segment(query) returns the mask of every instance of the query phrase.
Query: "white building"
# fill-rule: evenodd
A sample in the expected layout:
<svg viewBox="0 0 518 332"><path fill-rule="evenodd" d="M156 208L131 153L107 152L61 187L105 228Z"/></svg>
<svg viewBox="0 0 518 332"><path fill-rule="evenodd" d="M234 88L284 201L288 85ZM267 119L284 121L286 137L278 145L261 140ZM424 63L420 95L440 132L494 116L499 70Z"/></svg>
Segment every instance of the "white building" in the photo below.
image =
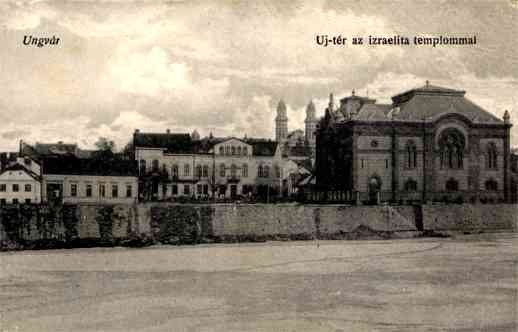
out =
<svg viewBox="0 0 518 332"><path fill-rule="evenodd" d="M42 195L43 201L49 201L56 200L59 202L72 204L79 203L102 203L112 204L133 203L137 201L138 189L138 182L136 165L133 161L119 160L98 160L90 158L86 159L82 159L73 157L65 158L46 158L42 161L43 165L43 172Z"/></svg>
<svg viewBox="0 0 518 332"><path fill-rule="evenodd" d="M285 164L288 160L282 158L280 146L277 142L271 140L228 137L224 138L207 137L199 139L188 134L167 133L141 133L136 129L133 141L135 152L135 158L139 164L139 176L141 180L142 194L144 199L165 199L181 196L200 198L219 197L235 198L256 195L264 196L273 195L278 195L282 192Z"/></svg>
<svg viewBox="0 0 518 332"><path fill-rule="evenodd" d="M16 162L7 165L0 174L0 203L4 204L39 203L41 202L41 186L40 165L34 161L28 158L17 158Z"/></svg>

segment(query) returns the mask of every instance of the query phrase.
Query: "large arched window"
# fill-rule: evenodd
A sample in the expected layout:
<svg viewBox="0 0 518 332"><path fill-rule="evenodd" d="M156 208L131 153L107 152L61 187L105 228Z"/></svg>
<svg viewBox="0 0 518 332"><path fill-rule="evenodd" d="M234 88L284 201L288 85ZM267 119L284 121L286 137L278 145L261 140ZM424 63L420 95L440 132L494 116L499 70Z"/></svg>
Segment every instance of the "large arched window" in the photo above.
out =
<svg viewBox="0 0 518 332"><path fill-rule="evenodd" d="M264 166L260 165L258 167L258 176L259 178L263 177L263 167Z"/></svg>
<svg viewBox="0 0 518 332"><path fill-rule="evenodd" d="M488 144L487 149L487 168L490 169L497 169L498 165L497 160L497 149L495 143L492 142Z"/></svg>
<svg viewBox="0 0 518 332"><path fill-rule="evenodd" d="M491 178L485 182L485 189L488 191L497 191L498 189L498 185L497 181Z"/></svg>
<svg viewBox="0 0 518 332"><path fill-rule="evenodd" d="M458 129L452 128L448 128L442 132L438 142L439 146L441 167L442 168L458 169L463 168L463 157L465 146L465 140L464 136Z"/></svg>
<svg viewBox="0 0 518 332"><path fill-rule="evenodd" d="M209 169L210 168L206 165L204 165L203 168L203 172L202 176L204 177L208 177Z"/></svg>
<svg viewBox="0 0 518 332"><path fill-rule="evenodd" d="M224 148L225 147L221 146L219 148L219 153L220 155L224 155Z"/></svg>
<svg viewBox="0 0 518 332"><path fill-rule="evenodd" d="M270 167L267 165L266 164L263 168L263 177L268 178L269 176L270 171Z"/></svg>
<svg viewBox="0 0 518 332"><path fill-rule="evenodd" d="M244 147L243 148L243 155L245 155L245 157L248 153L248 150L246 146Z"/></svg>
<svg viewBox="0 0 518 332"><path fill-rule="evenodd" d="M232 155L236 155L236 147L232 146L231 149L231 153Z"/></svg>
<svg viewBox="0 0 518 332"><path fill-rule="evenodd" d="M196 168L196 177L201 178L202 176L202 167L201 165L197 165Z"/></svg>
<svg viewBox="0 0 518 332"><path fill-rule="evenodd" d="M242 176L244 177L248 177L248 166L247 164L243 164L242 169Z"/></svg>
<svg viewBox="0 0 518 332"><path fill-rule="evenodd" d="M404 186L405 190L406 191L410 192L417 191L417 181L411 178L410 178L405 182Z"/></svg>
<svg viewBox="0 0 518 332"><path fill-rule="evenodd" d="M241 146L238 146L237 149L237 155L241 155L241 148L242 150Z"/></svg>
<svg viewBox="0 0 518 332"><path fill-rule="evenodd" d="M458 191L458 181L453 178L450 178L446 183L445 189L448 191Z"/></svg>
<svg viewBox="0 0 518 332"><path fill-rule="evenodd" d="M231 177L235 178L237 175L237 166L234 164L232 164L231 167Z"/></svg>
<svg viewBox="0 0 518 332"><path fill-rule="evenodd" d="M407 142L406 149L406 153L407 165L406 163L407 168L416 168L417 166L417 149L415 144L414 141L410 140Z"/></svg>
<svg viewBox="0 0 518 332"><path fill-rule="evenodd" d="M226 167L224 163L223 163L221 164L220 165L220 177L225 177L226 175Z"/></svg>
<svg viewBox="0 0 518 332"><path fill-rule="evenodd" d="M155 160L152 161L152 169L154 172L158 171L159 167L159 161L155 159Z"/></svg>

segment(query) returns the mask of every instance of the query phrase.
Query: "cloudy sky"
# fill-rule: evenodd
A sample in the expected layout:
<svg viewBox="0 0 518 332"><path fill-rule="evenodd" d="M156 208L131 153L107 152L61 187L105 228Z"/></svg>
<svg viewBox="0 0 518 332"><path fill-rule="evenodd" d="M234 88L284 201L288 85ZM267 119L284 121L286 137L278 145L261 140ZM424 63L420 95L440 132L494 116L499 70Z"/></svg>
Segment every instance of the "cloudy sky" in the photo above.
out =
<svg viewBox="0 0 518 332"><path fill-rule="evenodd" d="M272 137L276 103L283 97L289 109L290 130L303 127L305 105L313 98L317 106L317 114L322 114L330 91L339 99L354 90L386 102L395 93L421 85L427 80L433 84L466 90L468 98L501 118L506 108L518 124L518 0L464 1L271 1L241 2L235 1L190 2L186 1L86 2L2 1L0 5L0 151L16 150L18 140L78 142L82 147L91 147L99 136L111 138L121 147L127 142L136 127L144 131L174 131L189 132L196 128L202 134ZM315 37L321 34L351 36L439 36L477 36L477 46L418 47L414 46L337 46L325 48L316 44ZM22 45L24 35L38 37L60 37L59 45L40 48ZM518 125L513 128L512 144L518 146Z"/></svg>

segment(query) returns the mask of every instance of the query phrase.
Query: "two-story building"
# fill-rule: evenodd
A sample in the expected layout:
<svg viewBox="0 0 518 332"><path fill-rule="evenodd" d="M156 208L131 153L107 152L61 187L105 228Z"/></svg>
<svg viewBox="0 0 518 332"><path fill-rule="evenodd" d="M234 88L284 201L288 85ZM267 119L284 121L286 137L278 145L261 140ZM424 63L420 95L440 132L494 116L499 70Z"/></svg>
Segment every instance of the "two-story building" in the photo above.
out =
<svg viewBox="0 0 518 332"><path fill-rule="evenodd" d="M133 139L136 159L139 165L139 175L141 182L142 199L167 199L182 196L201 198L234 198L255 195L263 196L278 195L282 192L284 164L279 144L271 140L229 137L225 138L209 136L201 139L195 135L172 133L168 131L164 133L142 133L136 129Z"/></svg>
<svg viewBox="0 0 518 332"><path fill-rule="evenodd" d="M0 204L27 204L40 203L42 198L41 191L41 169L39 164L35 161L27 157L18 157L2 166L2 170L0 173Z"/></svg>

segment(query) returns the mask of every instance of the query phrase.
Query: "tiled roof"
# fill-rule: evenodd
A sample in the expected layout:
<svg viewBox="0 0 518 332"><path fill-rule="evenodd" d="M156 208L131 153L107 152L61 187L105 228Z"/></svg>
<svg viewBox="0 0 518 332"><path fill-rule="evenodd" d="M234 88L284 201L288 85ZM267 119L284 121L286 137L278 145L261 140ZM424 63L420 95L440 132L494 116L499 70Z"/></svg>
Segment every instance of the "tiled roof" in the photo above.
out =
<svg viewBox="0 0 518 332"><path fill-rule="evenodd" d="M300 157L310 156L311 154L311 148L307 145L297 145L293 146L288 146L286 150L285 151L287 156Z"/></svg>
<svg viewBox="0 0 518 332"><path fill-rule="evenodd" d="M503 123L503 121L494 115L483 109L465 97L465 91L441 87L428 84L424 86L407 91L392 97L393 104L389 105L369 103L363 104L359 111L353 118L353 120L369 121L382 121L386 120L407 121L434 121L444 115L454 113L459 114L464 116L474 123Z"/></svg>
<svg viewBox="0 0 518 332"><path fill-rule="evenodd" d="M212 148L217 144L233 138L234 137L205 137L199 140L193 140L189 134L165 133L134 133L134 146L144 148L159 148L164 149L167 153L186 154L194 153L201 154L206 154L211 153ZM245 139L238 139L252 146L253 150L253 155L258 156L274 156L277 146L277 142L269 140L259 139L247 138Z"/></svg>
<svg viewBox="0 0 518 332"><path fill-rule="evenodd" d="M160 148L164 150L169 153L192 153L193 147L191 136L187 133L134 133L134 145L137 149L138 147L145 148Z"/></svg>
<svg viewBox="0 0 518 332"><path fill-rule="evenodd" d="M36 143L33 148L39 155L62 154L75 154L77 149L77 144L55 143Z"/></svg>
<svg viewBox="0 0 518 332"><path fill-rule="evenodd" d="M386 104L364 104L354 118L356 120L368 121L379 120L389 120L388 114L393 105Z"/></svg>
<svg viewBox="0 0 518 332"><path fill-rule="evenodd" d="M41 180L40 179L39 175L33 172L22 165L18 163L15 163L5 168L2 172L2 174L8 171L22 171L26 173L36 180L37 181Z"/></svg>
<svg viewBox="0 0 518 332"><path fill-rule="evenodd" d="M393 118L399 120L421 121L424 119L428 121L432 121L443 115L450 113L457 113L466 117L471 121L477 123L503 123L503 121L472 102L463 96L457 95L451 95L415 94L407 101L398 105L399 109Z"/></svg>
<svg viewBox="0 0 518 332"><path fill-rule="evenodd" d="M43 159L42 164L43 164L42 169L43 174L70 175L118 176L137 176L137 161L112 159L88 158L78 158L71 156L67 156L65 157L48 157Z"/></svg>
<svg viewBox="0 0 518 332"><path fill-rule="evenodd" d="M278 144L276 141L260 139L253 139L249 138L244 140L245 142L253 147L253 155L256 156L274 156L277 148L277 144Z"/></svg>
<svg viewBox="0 0 518 332"><path fill-rule="evenodd" d="M403 96L420 93L421 94L428 94L432 93L432 94L455 95L462 96L466 93L465 92L464 90L457 90L428 84L421 87L405 91L392 97L393 101L395 99L397 100Z"/></svg>

